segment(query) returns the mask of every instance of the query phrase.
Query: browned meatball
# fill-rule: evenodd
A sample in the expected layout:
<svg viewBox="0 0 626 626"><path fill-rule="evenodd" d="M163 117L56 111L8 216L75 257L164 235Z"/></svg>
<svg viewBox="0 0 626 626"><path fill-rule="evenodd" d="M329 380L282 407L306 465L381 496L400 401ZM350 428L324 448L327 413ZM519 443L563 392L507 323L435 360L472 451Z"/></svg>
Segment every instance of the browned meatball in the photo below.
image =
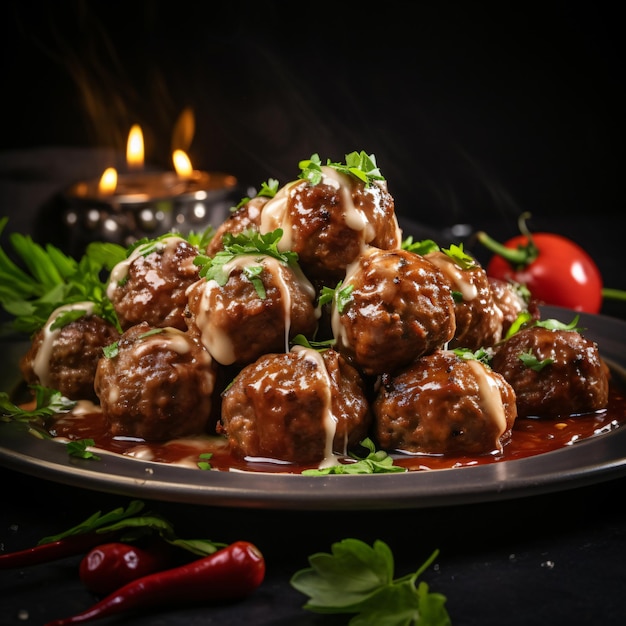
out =
<svg viewBox="0 0 626 626"><path fill-rule="evenodd" d="M509 439L517 416L514 391L503 377L478 360L461 358L452 351L439 350L419 360L393 377L385 377L373 405L376 436L379 444L383 449L426 454L477 455L501 453L504 445Z"/></svg>
<svg viewBox="0 0 626 626"><path fill-rule="evenodd" d="M318 278L333 287L344 276L347 266L357 258L366 243L382 249L398 248L401 244L401 234L395 213L393 197L389 194L385 181L376 181L369 186L355 177L343 174L331 167L323 166L321 183L313 184L305 180L294 181L284 186L262 209L260 232L265 233L281 228L285 234L279 243L280 250L292 250L298 254L301 267L307 276L314 280Z"/></svg>
<svg viewBox="0 0 626 626"><path fill-rule="evenodd" d="M351 289L348 299L341 310L337 300L333 304L332 327L337 349L351 359L366 375L375 375L396 370L407 365L421 356L441 347L453 337L455 329L454 302L448 283L438 268L423 256L402 249L386 250L370 248L349 268L341 287L341 293Z"/></svg>
<svg viewBox="0 0 626 626"><path fill-rule="evenodd" d="M31 385L40 385L57 390L71 400L83 400L98 401L94 388L94 380L97 364L103 353L103 348L119 339L119 333L115 326L93 313L93 303L84 302L61 307L53 312L45 326L34 335L30 348L20 362L20 368L25 381ZM85 310L86 314L57 329L50 328L58 317L67 311Z"/></svg>
<svg viewBox="0 0 626 626"><path fill-rule="evenodd" d="M235 256L221 267L228 279L222 286L214 279L200 278L188 291L187 324L191 333L197 335L216 361L223 365L247 365L266 352L289 351L289 339L300 333L309 337L316 331L318 314L315 305L316 294L314 288L298 268L284 263L273 257L261 254L246 254ZM262 282L264 294L259 294L254 281L249 277L258 270L256 279Z"/></svg>
<svg viewBox="0 0 626 626"><path fill-rule="evenodd" d="M517 398L519 416L557 417L590 412L606 408L608 402L609 382L609 370L601 358L596 344L574 330L552 329L536 326L520 330L499 346L495 352L492 361L492 368L502 374L515 390Z"/></svg>
<svg viewBox="0 0 626 626"><path fill-rule="evenodd" d="M503 315L502 324L502 336L504 337L511 326L518 318L521 313L526 312L530 313L531 319L536 320L540 318L540 313L536 300L531 297L529 291L524 286L517 283L493 277L488 277L489 283L494 301L496 305L501 311Z"/></svg>
<svg viewBox="0 0 626 626"><path fill-rule="evenodd" d="M438 267L450 282L451 288L455 295L455 303L454 312L456 324L455 336L449 344L450 348L460 347L475 351L482 347L492 346L501 339L503 323L503 313L494 301L486 271L477 261L465 268L458 264L453 258L442 251L433 251L424 256Z"/></svg>
<svg viewBox="0 0 626 626"><path fill-rule="evenodd" d="M186 326L183 314L187 303L186 288L199 278L199 269L193 262L199 251L185 240L177 236L168 237L136 247L126 259L114 267L111 273L107 290L107 295L114 305L123 330L144 321L153 326L162 327L172 327L185 330Z"/></svg>
<svg viewBox="0 0 626 626"><path fill-rule="evenodd" d="M204 433L212 429L209 420L216 377L215 365L210 355L199 342L180 330L172 328L155 328L144 322L127 330L119 340L117 354L100 360L95 377L95 388L104 414L109 423L111 435L136 437L149 441L160 441Z"/></svg>
<svg viewBox="0 0 626 626"><path fill-rule="evenodd" d="M371 415L360 375L335 351L330 349L321 353L308 348L295 347L291 352L265 355L241 370L230 387L223 393L222 410L222 430L227 435L232 452L238 456L271 459L298 464L336 464L336 454L343 454L366 437L371 421Z"/></svg>
<svg viewBox="0 0 626 626"><path fill-rule="evenodd" d="M223 249L223 238L226 233L235 235L240 234L248 230L259 230L261 214L261 209L270 198L258 196L253 198L239 208L234 212L218 227L207 248L206 252L208 256L213 256Z"/></svg>

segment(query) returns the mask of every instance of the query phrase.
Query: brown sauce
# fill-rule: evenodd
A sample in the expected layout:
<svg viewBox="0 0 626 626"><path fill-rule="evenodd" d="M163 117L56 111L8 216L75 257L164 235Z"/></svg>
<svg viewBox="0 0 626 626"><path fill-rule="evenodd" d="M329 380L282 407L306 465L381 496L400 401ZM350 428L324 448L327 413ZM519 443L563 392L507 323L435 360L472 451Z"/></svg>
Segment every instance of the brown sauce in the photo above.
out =
<svg viewBox="0 0 626 626"><path fill-rule="evenodd" d="M502 454L471 457L467 456L421 455L394 454L395 463L413 471L475 466L530 457L563 448L589 438L601 436L626 424L626 385L617 383L613 377L607 408L598 412L552 419L518 418L515 423L511 439L505 446ZM207 436L157 443L111 437L104 415L96 409L84 413L58 416L50 427L50 432L53 436L75 440L82 439L93 439L96 448L159 463L182 464L195 469L202 453L212 453L211 458L207 460L212 469L226 471L232 469L258 472L297 473L314 466L302 466L265 460L236 459L229 451L227 442L223 437Z"/></svg>

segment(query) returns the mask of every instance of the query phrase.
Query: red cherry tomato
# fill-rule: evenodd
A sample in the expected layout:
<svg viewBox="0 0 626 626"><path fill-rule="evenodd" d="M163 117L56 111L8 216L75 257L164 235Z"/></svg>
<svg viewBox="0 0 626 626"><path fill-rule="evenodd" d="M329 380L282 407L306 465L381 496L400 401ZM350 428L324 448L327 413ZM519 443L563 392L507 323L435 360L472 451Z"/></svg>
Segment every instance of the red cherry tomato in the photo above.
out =
<svg viewBox="0 0 626 626"><path fill-rule="evenodd" d="M600 271L591 257L576 243L558 234L546 233L528 233L524 220L529 214L524 214L520 219L521 234L510 239L503 244L496 242L484 232L477 233L478 240L495 254L485 268L488 275L497 278L514 281L526 286L534 298L544 304L560 306L582 312L597 313L601 310L603 295L603 284Z"/></svg>
<svg viewBox="0 0 626 626"><path fill-rule="evenodd" d="M128 583L139 578L168 567L168 557L169 551L160 546L143 549L133 545L117 542L111 542L95 547L82 558L79 568L79 576L84 585L92 592L103 595L108 594Z"/></svg>

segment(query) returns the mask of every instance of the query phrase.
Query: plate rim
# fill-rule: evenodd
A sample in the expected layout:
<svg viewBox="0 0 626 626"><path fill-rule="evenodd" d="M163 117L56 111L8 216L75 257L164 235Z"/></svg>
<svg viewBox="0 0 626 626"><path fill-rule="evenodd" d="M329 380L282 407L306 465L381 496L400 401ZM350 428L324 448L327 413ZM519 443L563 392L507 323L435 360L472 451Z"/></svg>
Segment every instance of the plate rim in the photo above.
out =
<svg viewBox="0 0 626 626"><path fill-rule="evenodd" d="M360 510L421 508L483 502L556 492L619 478L626 475L626 426L561 449L526 458L467 467L417 471L394 474L306 476L300 474L209 471L123 457L118 454L103 452L99 461L70 458L62 444L33 436L23 422L0 422L0 465L19 472L76 487L126 496L190 504L225 507L311 510ZM578 315L586 336L597 342L602 356L620 371L626 371L626 322L617 318L578 312L560 307L542 306L542 318L553 317L565 322Z"/></svg>

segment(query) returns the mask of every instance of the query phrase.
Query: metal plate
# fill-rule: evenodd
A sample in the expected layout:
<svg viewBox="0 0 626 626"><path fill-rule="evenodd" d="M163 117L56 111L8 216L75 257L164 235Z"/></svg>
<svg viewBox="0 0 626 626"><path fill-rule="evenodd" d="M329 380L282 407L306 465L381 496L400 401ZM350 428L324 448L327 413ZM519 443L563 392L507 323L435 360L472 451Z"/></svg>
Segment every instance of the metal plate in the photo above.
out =
<svg viewBox="0 0 626 626"><path fill-rule="evenodd" d="M0 465L48 480L98 491L148 499L213 506L305 510L361 510L423 508L511 498L558 491L609 480L626 475L626 426L565 448L523 459L462 468L412 472L400 474L307 476L288 474L206 471L132 459L113 454L102 453L100 461L74 459L69 457L64 446L56 442L35 438L22 423L0 423ZM602 355L621 379L626 368L626 322L613 318L580 313L580 320L585 336L597 342ZM22 342L4 341L1 345L4 356L0 377L0 389L10 391L19 381L17 363L27 346ZM577 313L557 307L542 307L542 318L553 317L569 323Z"/></svg>

